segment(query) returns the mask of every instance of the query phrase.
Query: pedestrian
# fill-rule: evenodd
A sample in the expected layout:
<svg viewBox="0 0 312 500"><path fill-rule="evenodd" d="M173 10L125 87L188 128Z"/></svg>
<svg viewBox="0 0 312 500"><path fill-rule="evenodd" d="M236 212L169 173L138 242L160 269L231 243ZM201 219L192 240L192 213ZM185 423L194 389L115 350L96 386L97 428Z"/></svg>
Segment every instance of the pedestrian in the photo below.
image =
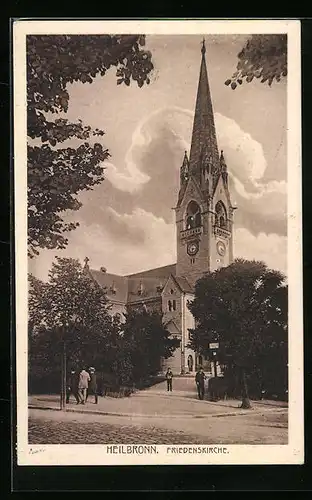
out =
<svg viewBox="0 0 312 500"><path fill-rule="evenodd" d="M70 395L73 394L76 400L76 404L79 404L78 387L78 375L75 369L72 369L70 373L67 381L66 394L66 404L68 404L70 399Z"/></svg>
<svg viewBox="0 0 312 500"><path fill-rule="evenodd" d="M205 385L205 381L206 377L202 367L200 367L196 374L195 379L199 399L202 400L204 399Z"/></svg>
<svg viewBox="0 0 312 500"><path fill-rule="evenodd" d="M167 387L167 391L173 392L172 391L172 384L173 374L170 368L168 368L166 374Z"/></svg>
<svg viewBox="0 0 312 500"><path fill-rule="evenodd" d="M92 394L94 395L95 399L95 404L99 403L98 402L97 380L96 372L94 367L90 367L89 369L90 379L91 379L88 386L86 400L87 401L89 395Z"/></svg>
<svg viewBox="0 0 312 500"><path fill-rule="evenodd" d="M86 401L86 397L87 393L88 385L91 378L89 373L85 370L84 366L79 375L78 389L79 399L79 403L84 405Z"/></svg>

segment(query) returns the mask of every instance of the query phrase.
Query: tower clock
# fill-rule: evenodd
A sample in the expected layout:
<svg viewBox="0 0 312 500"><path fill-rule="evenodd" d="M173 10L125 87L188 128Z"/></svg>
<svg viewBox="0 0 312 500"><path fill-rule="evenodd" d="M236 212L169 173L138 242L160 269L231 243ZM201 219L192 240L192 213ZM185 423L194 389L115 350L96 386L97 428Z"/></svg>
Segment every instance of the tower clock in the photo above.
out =
<svg viewBox="0 0 312 500"><path fill-rule="evenodd" d="M219 240L218 240L216 244L218 254L222 257L224 257L226 253L226 247L223 241Z"/></svg>
<svg viewBox="0 0 312 500"><path fill-rule="evenodd" d="M198 253L199 248L199 244L198 241L192 241L187 244L187 251L188 255L193 257L194 256Z"/></svg>

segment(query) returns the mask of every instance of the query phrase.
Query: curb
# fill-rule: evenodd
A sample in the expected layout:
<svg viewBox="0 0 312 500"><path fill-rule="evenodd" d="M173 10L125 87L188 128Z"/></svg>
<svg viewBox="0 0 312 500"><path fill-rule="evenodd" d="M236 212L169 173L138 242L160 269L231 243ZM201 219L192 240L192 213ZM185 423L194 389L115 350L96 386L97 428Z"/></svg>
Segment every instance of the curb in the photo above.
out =
<svg viewBox="0 0 312 500"><path fill-rule="evenodd" d="M66 409L65 413L73 413L86 414L97 415L134 418L155 418L159 417L167 419L176 418L186 418L191 419L195 418L197 419L201 418L222 417L227 416L242 415L248 412L235 412L218 414L192 415L187 415L183 413L179 414L170 414L166 415L150 414L126 413L120 413L99 411L95 411L91 410L89 411L70 409ZM59 408L31 405L28 406L29 409L45 410L56 411L61 411Z"/></svg>
<svg viewBox="0 0 312 500"><path fill-rule="evenodd" d="M89 410L91 411L77 410L68 408L64 413L71 413L86 414L108 416L138 418L158 418L160 417L166 419L178 418L195 419L214 418L218 418L232 416L246 415L250 414L250 410L245 410L225 413L213 414L187 415L183 413L179 414L170 414L166 415L148 414L126 413L105 412L103 411L97 411ZM32 405L28 405L28 409L46 410L55 411L62 411L58 408ZM264 411L256 411L256 414L262 415ZM252 413L255 414L254 410Z"/></svg>

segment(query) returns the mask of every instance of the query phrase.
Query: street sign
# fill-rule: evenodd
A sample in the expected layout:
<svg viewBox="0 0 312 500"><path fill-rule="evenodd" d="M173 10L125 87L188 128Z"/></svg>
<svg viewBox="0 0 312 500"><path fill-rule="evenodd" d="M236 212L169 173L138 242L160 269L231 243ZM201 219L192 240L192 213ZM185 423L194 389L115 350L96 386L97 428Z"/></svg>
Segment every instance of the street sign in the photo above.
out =
<svg viewBox="0 0 312 500"><path fill-rule="evenodd" d="M216 343L209 343L209 348L212 349L218 349L219 347L219 343L215 342Z"/></svg>

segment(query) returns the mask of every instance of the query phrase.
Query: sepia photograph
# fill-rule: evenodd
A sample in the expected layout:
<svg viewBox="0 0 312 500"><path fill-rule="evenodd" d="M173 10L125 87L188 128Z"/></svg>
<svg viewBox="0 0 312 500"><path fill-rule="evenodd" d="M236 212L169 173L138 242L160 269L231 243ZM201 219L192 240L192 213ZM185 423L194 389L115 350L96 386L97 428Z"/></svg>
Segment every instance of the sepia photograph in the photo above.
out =
<svg viewBox="0 0 312 500"><path fill-rule="evenodd" d="M15 224L16 238L16 334L18 463L22 465L163 464L192 464L303 463L303 359L301 232L300 23L296 21L20 21L13 22Z"/></svg>

